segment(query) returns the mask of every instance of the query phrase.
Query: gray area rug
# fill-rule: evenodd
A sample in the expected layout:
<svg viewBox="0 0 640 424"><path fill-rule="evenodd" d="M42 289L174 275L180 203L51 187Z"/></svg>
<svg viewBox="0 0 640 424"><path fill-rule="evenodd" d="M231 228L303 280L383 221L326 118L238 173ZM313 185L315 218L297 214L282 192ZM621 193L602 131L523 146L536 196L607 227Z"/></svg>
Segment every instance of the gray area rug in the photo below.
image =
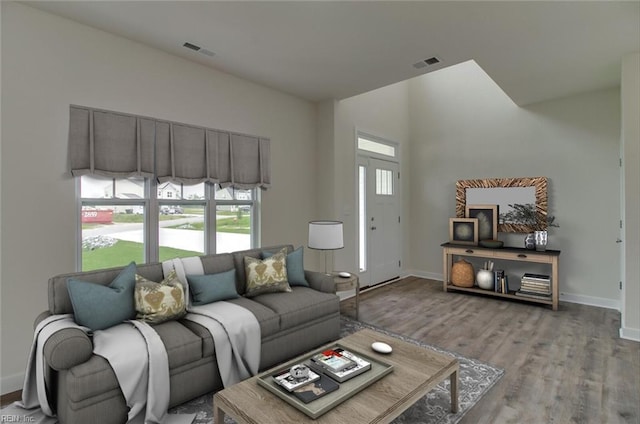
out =
<svg viewBox="0 0 640 424"><path fill-rule="evenodd" d="M459 362L459 412L453 415L450 410L449 379L445 380L396 419L392 423L397 424L450 424L457 423L465 414L504 374L503 370L477 360L464 357L454 352L447 351L371 325L342 316L341 321L341 338L364 328L373 329L388 335L425 348L456 357ZM212 410L213 393L200 397L170 410L169 413L196 413L197 417L193 424L208 424L213 423ZM230 417L225 417L225 424L235 423Z"/></svg>

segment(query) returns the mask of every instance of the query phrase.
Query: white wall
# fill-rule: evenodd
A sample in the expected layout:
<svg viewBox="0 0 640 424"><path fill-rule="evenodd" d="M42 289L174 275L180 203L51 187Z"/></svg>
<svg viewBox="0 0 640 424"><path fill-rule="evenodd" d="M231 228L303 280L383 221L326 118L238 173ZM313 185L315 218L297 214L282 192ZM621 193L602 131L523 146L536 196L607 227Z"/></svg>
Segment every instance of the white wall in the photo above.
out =
<svg viewBox="0 0 640 424"><path fill-rule="evenodd" d="M640 264L638 260L640 255L640 117L640 52L624 56L622 64L622 83L621 92L622 114L622 146L624 161L624 230L623 234L624 246L624 288L623 295L621 336L640 341Z"/></svg>
<svg viewBox="0 0 640 424"><path fill-rule="evenodd" d="M121 38L15 3L2 2L2 118L1 197L2 206L1 301L2 307L1 394L20 388L35 316L47 308L47 280L50 276L75 270L76 220L74 180L66 174L68 116L69 104L78 104L269 137L272 142L272 188L262 194L262 244L291 243L298 245L306 244L307 222L315 211L316 106L310 103Z"/></svg>
<svg viewBox="0 0 640 424"><path fill-rule="evenodd" d="M473 61L410 80L411 165L411 235L410 266L421 273L442 276L442 257L440 243L448 240L448 218L455 216L455 182L460 179L545 176L549 178L549 208L560 227L550 229L549 249L560 249L560 290L564 299L616 308L620 306L620 263L617 240L620 215L619 180L620 97L618 89L605 90L536 104L523 108L517 107ZM521 245L523 236L500 234L511 245Z"/></svg>
<svg viewBox="0 0 640 424"><path fill-rule="evenodd" d="M344 222L345 249L335 252L336 269L358 272L358 237L357 226L358 222L356 144L356 131L358 130L399 143L400 147L401 175L407 175L409 160L408 86L406 82L402 82L340 101L335 103L335 175L336 183L334 187L335 205L334 212L336 218ZM408 216L409 206L408 178L401 177L402 205L403 216ZM407 251L409 238L408 219L403 224L403 238L406 242L402 253Z"/></svg>

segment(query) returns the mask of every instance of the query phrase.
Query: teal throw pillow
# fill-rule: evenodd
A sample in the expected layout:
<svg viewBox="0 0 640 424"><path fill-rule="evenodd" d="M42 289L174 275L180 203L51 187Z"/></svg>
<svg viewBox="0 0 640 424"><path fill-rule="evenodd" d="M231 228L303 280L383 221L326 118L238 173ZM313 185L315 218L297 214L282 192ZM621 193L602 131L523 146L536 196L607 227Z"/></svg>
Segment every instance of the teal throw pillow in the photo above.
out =
<svg viewBox="0 0 640 424"><path fill-rule="evenodd" d="M136 278L136 264L132 262L124 268L114 280L107 286L71 278L67 282L67 287L73 308L75 321L80 325L87 327L93 330L102 330L116 325L124 321L135 318L136 314L134 296Z"/></svg>
<svg viewBox="0 0 640 424"><path fill-rule="evenodd" d="M286 255L286 262L288 282L292 286L304 286L309 287L308 281L306 281L303 262L303 248L302 246ZM269 258L275 254L264 250L262 254L263 259Z"/></svg>
<svg viewBox="0 0 640 424"><path fill-rule="evenodd" d="M239 297L236 290L235 279L235 269L215 274L197 275L187 275L192 302L194 306L208 304L217 301L232 299Z"/></svg>

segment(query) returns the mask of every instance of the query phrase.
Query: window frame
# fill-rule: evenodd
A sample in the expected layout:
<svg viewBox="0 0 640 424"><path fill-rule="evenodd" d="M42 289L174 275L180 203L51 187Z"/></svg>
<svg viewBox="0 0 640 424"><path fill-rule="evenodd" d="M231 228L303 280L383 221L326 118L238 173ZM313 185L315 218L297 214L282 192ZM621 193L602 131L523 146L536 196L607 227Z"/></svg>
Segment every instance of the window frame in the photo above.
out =
<svg viewBox="0 0 640 424"><path fill-rule="evenodd" d="M143 263L158 263L160 246L159 247L160 211L163 206L204 206L204 254L215 254L217 249L216 236L217 232L216 221L217 205L244 206L249 206L250 212L250 248L254 248L260 245L260 220L261 191L256 188L250 189L252 193L252 200L215 200L216 184L204 182L204 199L160 199L159 185L156 179L144 178L144 199L124 199L115 197L107 198L82 198L81 176L75 177L76 203L76 262L75 267L77 271L82 271L83 261L82 238L82 207L87 206L141 206L143 210L143 247L144 256ZM115 187L115 180L129 178L111 178ZM183 190L183 185L179 183L174 184L179 185Z"/></svg>

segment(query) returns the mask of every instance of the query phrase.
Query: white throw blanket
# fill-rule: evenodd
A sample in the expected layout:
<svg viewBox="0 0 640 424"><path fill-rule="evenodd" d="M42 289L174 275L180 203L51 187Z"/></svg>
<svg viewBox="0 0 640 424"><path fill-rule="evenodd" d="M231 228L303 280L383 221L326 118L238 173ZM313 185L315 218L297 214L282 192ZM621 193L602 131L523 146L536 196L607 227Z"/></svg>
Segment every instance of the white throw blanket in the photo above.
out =
<svg viewBox="0 0 640 424"><path fill-rule="evenodd" d="M49 416L53 416L53 409L49 402L46 387L46 381L50 381L51 369L46 365L43 353L43 349L48 338L58 331L67 328L78 328L85 332L89 330L85 327L82 327L75 323L72 314L62 314L60 315L52 315L42 320L36 327L28 360L22 392L22 402L17 402L17 406L28 409L40 407L45 415Z"/></svg>
<svg viewBox="0 0 640 424"><path fill-rule="evenodd" d="M229 302L219 301L204 305L193 306L189 296L188 314L184 318L202 325L211 333L214 343L218 367L224 387L228 387L254 375L259 371L261 334L259 323L253 313L245 308ZM178 278L185 287L185 293L188 293L188 283L186 275L203 275L204 271L200 257L173 259L162 263L165 277L174 269Z"/></svg>
<svg viewBox="0 0 640 424"><path fill-rule="evenodd" d="M104 330L96 331L93 336L94 353L103 357L109 362L115 373L130 411L128 415L128 423L163 424L191 424L196 414L167 414L169 399L169 376L168 359L164 345L153 328L142 321L131 321ZM44 359L43 348L48 338L58 331L67 328L77 328L86 332L90 330L75 323L71 314L50 316L42 321L36 328L27 366L21 402L17 402L2 411L3 416L28 417L30 423L52 424L57 422L47 395L45 376L49 379L50 370Z"/></svg>

